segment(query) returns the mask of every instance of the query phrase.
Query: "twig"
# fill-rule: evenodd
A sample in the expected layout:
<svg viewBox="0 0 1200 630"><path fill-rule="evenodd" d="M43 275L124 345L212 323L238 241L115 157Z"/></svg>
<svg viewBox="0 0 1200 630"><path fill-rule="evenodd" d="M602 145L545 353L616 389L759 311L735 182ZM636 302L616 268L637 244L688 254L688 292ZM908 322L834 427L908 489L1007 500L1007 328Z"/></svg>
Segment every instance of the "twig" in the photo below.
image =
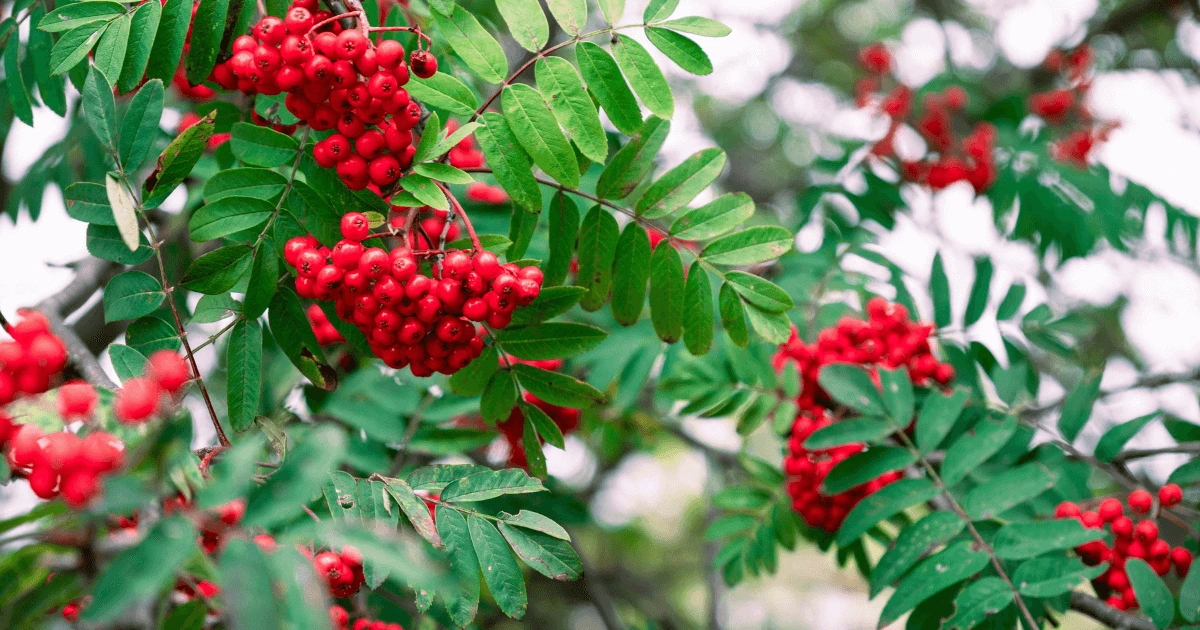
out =
<svg viewBox="0 0 1200 630"><path fill-rule="evenodd" d="M408 451L408 446L422 422L422 415L435 398L429 395L417 408L410 420L401 442L397 447L397 453L389 470L388 476L393 477L400 471L406 462Z"/></svg>
<svg viewBox="0 0 1200 630"><path fill-rule="evenodd" d="M471 241L476 253L483 251L481 243L469 218L461 205L445 185L440 182L434 181L435 185L442 191L450 202L454 211L461 219Z"/></svg>
<svg viewBox="0 0 1200 630"><path fill-rule="evenodd" d="M1200 454L1200 443L1193 442L1166 447L1143 449L1133 449L1124 451L1117 455L1112 461L1118 464L1124 463L1128 461L1168 454L1184 454L1195 455Z"/></svg>
<svg viewBox="0 0 1200 630"><path fill-rule="evenodd" d="M1095 597L1079 591L1071 591L1070 608L1109 626L1115 630L1156 630L1154 624L1149 621L1138 616L1128 614L1108 605L1103 601Z"/></svg>

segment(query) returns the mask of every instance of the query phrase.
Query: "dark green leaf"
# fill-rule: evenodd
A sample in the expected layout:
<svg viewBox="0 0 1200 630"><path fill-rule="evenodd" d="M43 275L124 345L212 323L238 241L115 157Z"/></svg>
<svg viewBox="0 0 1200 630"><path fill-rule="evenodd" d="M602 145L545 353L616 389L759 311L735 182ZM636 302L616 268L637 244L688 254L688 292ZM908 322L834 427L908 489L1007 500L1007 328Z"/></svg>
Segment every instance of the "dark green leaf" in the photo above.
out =
<svg viewBox="0 0 1200 630"><path fill-rule="evenodd" d="M612 271L619 233L619 227L610 213L596 204L585 216L582 222L579 235L577 285L587 288L588 292L581 300L580 304L585 310L592 311L599 310L608 299L612 283Z"/></svg>
<svg viewBox="0 0 1200 630"><path fill-rule="evenodd" d="M574 188L579 185L579 170L577 161L569 142L558 126L557 120L544 101L541 94L528 85L516 84L504 88L502 100L505 119L518 141L537 166L567 187Z"/></svg>
<svg viewBox="0 0 1200 630"><path fill-rule="evenodd" d="M231 140L230 139L233 155L243 162L252 166L275 167L294 162L298 146L296 140L269 127L240 122L233 125Z"/></svg>
<svg viewBox="0 0 1200 630"><path fill-rule="evenodd" d="M665 173L646 189L636 206L637 213L649 219L655 219L670 215L688 203L715 181L722 171L726 163L726 154L720 148L708 148L695 153L678 165ZM768 228L785 232L782 228Z"/></svg>
<svg viewBox="0 0 1200 630"><path fill-rule="evenodd" d="M288 454L281 465L263 485L253 487L247 500L247 505L242 525L246 527L260 526L268 528L285 523L302 514L302 506L318 496L318 490L330 471L335 469L343 459L346 447L346 438L340 428L330 424L321 424L312 429Z"/></svg>
<svg viewBox="0 0 1200 630"><path fill-rule="evenodd" d="M206 144L213 131L214 112L186 130L170 143L158 159L158 166L144 184L143 206L148 209L157 208L189 174L205 150Z"/></svg>
<svg viewBox="0 0 1200 630"><path fill-rule="evenodd" d="M989 559L985 552L972 550L972 543L964 541L951 546L921 562L913 570L899 585L885 606L879 621L879 627L886 626L933 595L949 587L970 577L987 566Z"/></svg>
<svg viewBox="0 0 1200 630"><path fill-rule="evenodd" d="M602 164L608 157L608 141L600 120L596 106L588 95L579 74L569 62L559 57L542 57L534 67L537 84L554 115L583 155L594 162Z"/></svg>
<svg viewBox="0 0 1200 630"><path fill-rule="evenodd" d="M993 273L993 265L989 257L980 257L975 260L975 278L964 316L964 327L968 327L979 320L987 306L990 289L990 284Z"/></svg>
<svg viewBox="0 0 1200 630"><path fill-rule="evenodd" d="M703 206L689 211L673 223L670 229L672 235L682 240L701 241L717 237L738 227L754 213L755 205L752 199L744 193L733 193L720 196Z"/></svg>
<svg viewBox="0 0 1200 630"><path fill-rule="evenodd" d="M1200 571L1190 571L1190 569L1181 586L1179 594L1179 609L1181 616L1189 622L1194 623L1200 619Z"/></svg>
<svg viewBox="0 0 1200 630"><path fill-rule="evenodd" d="M137 350L126 345L118 344L113 344L108 347L108 353L114 369L121 381L125 381L143 375L148 358Z"/></svg>
<svg viewBox="0 0 1200 630"><path fill-rule="evenodd" d="M475 136L490 168L499 183L509 195L513 202L530 212L539 212L542 207L541 191L532 171L532 163L502 115L492 112L482 115L483 125L476 131Z"/></svg>
<svg viewBox="0 0 1200 630"><path fill-rule="evenodd" d="M481 355L465 367L454 374L449 380L452 391L462 396L477 396L483 393L489 382L499 368L499 357L495 346L489 346Z"/></svg>
<svg viewBox="0 0 1200 630"><path fill-rule="evenodd" d="M128 271L115 277L105 286L103 300L105 323L138 318L154 312L163 302L166 296L160 282L154 277L139 271Z"/></svg>
<svg viewBox="0 0 1200 630"><path fill-rule="evenodd" d="M37 29L46 32L62 32L71 30L84 25L96 22L108 22L125 12L125 6L121 3L104 0L94 0L87 2L77 2L64 5L46 14L36 25Z"/></svg>
<svg viewBox="0 0 1200 630"><path fill-rule="evenodd" d="M268 201L251 197L242 197L228 196L207 204L195 211L189 221L190 234L193 241L200 242L218 239L260 226L268 220L275 211L275 205Z"/></svg>
<svg viewBox="0 0 1200 630"><path fill-rule="evenodd" d="M1036 557L1049 552L1073 548L1088 542L1104 538L1103 530L1086 528L1078 520L1068 519L1031 522L1012 522L1000 529L993 543L994 552L998 558L1005 560L1021 560Z"/></svg>
<svg viewBox="0 0 1200 630"><path fill-rule="evenodd" d="M414 75L406 87L412 98L429 106L442 108L452 113L467 116L473 115L477 104L477 99L468 87L455 77L439 71L433 76L427 79L422 79Z"/></svg>
<svg viewBox="0 0 1200 630"><path fill-rule="evenodd" d="M902 469L916 462L916 455L905 448L897 447L877 446L865 451L851 456L837 465L830 471L821 487L821 493L828 495L839 494L866 483L888 472Z"/></svg>
<svg viewBox="0 0 1200 630"><path fill-rule="evenodd" d="M954 615L945 621L942 627L948 629L968 630L982 624L985 620L992 618L1012 604L1014 596L1012 589L999 577L984 577L968 585L955 599L955 608Z"/></svg>
<svg viewBox="0 0 1200 630"><path fill-rule="evenodd" d="M273 240L269 237L264 237L254 255L244 305L244 315L249 318L258 318L265 312L274 296L280 275L278 259Z"/></svg>
<svg viewBox="0 0 1200 630"><path fill-rule="evenodd" d="M91 590L92 602L83 609L81 617L86 622L103 623L114 619L136 600L153 595L174 581L176 572L196 549L197 532L184 517L175 516L160 519L136 545L121 552L108 563Z"/></svg>
<svg viewBox="0 0 1200 630"><path fill-rule="evenodd" d="M245 537L237 537L229 539L221 553L218 578L226 615L232 626L242 630L264 630L281 627L273 585L265 554L255 542Z"/></svg>
<svg viewBox="0 0 1200 630"><path fill-rule="evenodd" d="M922 453L928 453L936 450L954 425L962 410L968 397L968 393L964 390L956 390L948 394L937 392L931 393L924 401L916 422L916 441Z"/></svg>
<svg viewBox="0 0 1200 630"><path fill-rule="evenodd" d="M581 561L569 542L535 531L513 527L505 522L500 522L497 526L515 553L530 567L549 578L564 581L580 579L583 572Z"/></svg>
<svg viewBox="0 0 1200 630"><path fill-rule="evenodd" d="M892 545L879 560L870 576L870 596L873 597L900 578L912 567L932 548L949 540L961 532L966 524L955 514L948 511L930 513L916 523L900 531Z"/></svg>
<svg viewBox="0 0 1200 630"><path fill-rule="evenodd" d="M158 28L146 70L146 79L158 79L165 82L171 80L180 62L192 16L192 3L187 0L167 0L163 6Z"/></svg>
<svg viewBox="0 0 1200 630"><path fill-rule="evenodd" d="M529 403L522 399L517 402L522 414L528 423L527 430L532 430L546 442L560 449L565 447L564 438L560 429L544 410L536 405Z"/></svg>
<svg viewBox="0 0 1200 630"><path fill-rule="evenodd" d="M898 427L907 427L913 419L914 405L914 395L911 378L906 367L902 366L894 370L883 368L878 370L884 402L890 416Z"/></svg>
<svg viewBox="0 0 1200 630"><path fill-rule="evenodd" d="M685 283L683 306L683 338L685 345L690 353L697 356L707 353L711 346L715 327L714 312L714 300L711 283L699 260L696 260L689 269Z"/></svg>
<svg viewBox="0 0 1200 630"><path fill-rule="evenodd" d="M998 516L1011 508L1034 498L1054 485L1057 475L1044 465L1037 462L1032 462L1004 472L976 487L968 493L961 506L973 520L984 520Z"/></svg>
<svg viewBox="0 0 1200 630"><path fill-rule="evenodd" d="M949 284L940 252L935 257L932 266L930 280L930 291L934 306L936 324L940 329L950 325L952 319Z"/></svg>
<svg viewBox="0 0 1200 630"><path fill-rule="evenodd" d="M337 374L325 361L324 354L314 335L298 296L291 288L282 287L277 290L268 310L268 318L271 334L284 353L298 370L316 386L331 391L337 387Z"/></svg>
<svg viewBox="0 0 1200 630"><path fill-rule="evenodd" d="M1090 371L1085 377L1081 383L1069 391L1063 404L1058 424L1059 431L1068 442L1073 442L1090 418L1093 405L1099 396L1101 379L1103 369Z"/></svg>
<svg viewBox="0 0 1200 630"><path fill-rule="evenodd" d="M253 249L244 245L232 245L212 251L195 260L184 274L181 284L187 289L201 293L212 295L223 293L233 288L251 266Z"/></svg>
<svg viewBox="0 0 1200 630"><path fill-rule="evenodd" d="M234 327L229 335L228 348L228 383L227 388L229 419L231 426L237 431L244 431L252 426L259 411L262 386L262 362L263 342L262 329L257 319L241 319Z"/></svg>
<svg viewBox="0 0 1200 630"><path fill-rule="evenodd" d="M85 118L90 128L105 149L113 154L117 154L117 118L116 107L111 85L102 71L97 66L88 75L83 92L83 106Z"/></svg>
<svg viewBox="0 0 1200 630"><path fill-rule="evenodd" d="M570 286L565 287L553 286L542 289L537 299L530 305L516 309L513 313L511 325L520 326L541 323L567 312L578 303L587 290L582 287Z"/></svg>
<svg viewBox="0 0 1200 630"><path fill-rule="evenodd" d="M159 134L164 92L162 81L156 79L148 82L142 87L131 101L122 123L119 146L119 155L124 169L129 172L136 171L141 165Z"/></svg>
<svg viewBox="0 0 1200 630"><path fill-rule="evenodd" d="M153 47L162 14L162 5L158 3L143 3L134 10L128 38L129 46L119 75L118 86L121 93L127 93L133 90L142 82Z"/></svg>
<svg viewBox="0 0 1200 630"><path fill-rule="evenodd" d="M1017 283L1010 286L997 311L997 319L1001 321L1010 319L1016 315L1023 303L1026 292L1026 287L1022 283Z"/></svg>
<svg viewBox="0 0 1200 630"><path fill-rule="evenodd" d="M739 347L746 347L749 342L749 334L746 315L737 292L729 283L723 283L719 292L718 305L723 327L732 342Z"/></svg>
<svg viewBox="0 0 1200 630"><path fill-rule="evenodd" d="M700 46L687 37L673 31L662 28L651 27L644 30L647 38L657 49L686 71L695 75L703 76L711 74L713 70L712 62Z"/></svg>
<svg viewBox="0 0 1200 630"><path fill-rule="evenodd" d="M44 105L61 117L66 116L67 106L64 84L65 78L51 74L50 58L54 43L53 37L43 30L31 29L28 35L27 54L33 65L39 95ZM29 22L33 24L41 21L46 13L45 5L40 3L30 9Z"/></svg>
<svg viewBox="0 0 1200 630"><path fill-rule="evenodd" d="M499 515L503 522L511 526L534 530L565 541L571 541L569 533L550 518L536 512L521 510L515 516L504 512Z"/></svg>
<svg viewBox="0 0 1200 630"><path fill-rule="evenodd" d="M1175 616L1175 601L1170 591L1153 569L1143 560L1139 558L1130 558L1126 563L1125 569L1138 600L1138 604L1146 615L1151 619L1157 628L1164 630L1170 626Z"/></svg>
<svg viewBox="0 0 1200 630"><path fill-rule="evenodd" d="M655 156L661 148L670 128L670 122L651 115L645 122L635 136L615 154L602 173L596 187L597 194L602 198L615 199L622 199L629 195L653 169Z"/></svg>
<svg viewBox="0 0 1200 630"><path fill-rule="evenodd" d="M588 87L617 129L628 135L634 135L642 125L640 109L616 62L609 53L596 44L584 41L577 45L577 62L584 80Z"/></svg>
<svg viewBox="0 0 1200 630"><path fill-rule="evenodd" d="M725 281L747 301L765 311L781 313L792 309L794 305L791 297L784 290L768 280L755 275L739 271L731 271L725 274Z"/></svg>
<svg viewBox="0 0 1200 630"><path fill-rule="evenodd" d="M418 533L432 544L439 547L443 545L439 535L429 506L420 498L416 496L413 490L404 480L396 479L387 479L386 483L389 496L393 498Z"/></svg>
<svg viewBox="0 0 1200 630"><path fill-rule="evenodd" d="M475 473L451 482L441 492L441 501L455 503L481 501L507 495L540 492L546 490L540 481L529 476L522 470L513 468L498 470L492 470Z"/></svg>
<svg viewBox="0 0 1200 630"><path fill-rule="evenodd" d="M1135 436L1149 423L1157 418L1159 414L1155 412L1114 426L1107 430L1095 447L1094 455L1100 462L1110 462L1122 451L1127 442Z"/></svg>
<svg viewBox="0 0 1200 630"><path fill-rule="evenodd" d="M132 15L127 13L109 24L97 44L93 56L94 69L101 71L106 77L111 77L110 82L119 78L124 64L128 46L132 20Z"/></svg>
<svg viewBox="0 0 1200 630"><path fill-rule="evenodd" d="M819 381L822 388L837 401L867 414L879 416L885 415L887 410L879 390L875 385L866 371L858 365L846 363L835 363L824 367L820 372Z"/></svg>
<svg viewBox="0 0 1200 630"><path fill-rule="evenodd" d="M455 581L456 589L449 593L445 593L447 612L457 625L464 627L476 616L480 595L479 572L479 562L471 540L471 536L466 520L460 512L449 508L439 508L436 523L438 532L449 551L449 560L459 579Z"/></svg>
<svg viewBox="0 0 1200 630"><path fill-rule="evenodd" d="M518 391L510 370L499 370L493 374L483 392L480 402L480 413L483 419L491 424L508 418L518 399Z"/></svg>
<svg viewBox="0 0 1200 630"><path fill-rule="evenodd" d="M1077 557L1048 556L1023 562L1013 573L1011 578L1021 595L1042 598L1056 596L1070 591L1082 582L1093 578L1104 572L1107 565L1086 568ZM1136 560L1130 559L1127 566Z"/></svg>
<svg viewBox="0 0 1200 630"><path fill-rule="evenodd" d="M158 317L148 316L139 319L130 324L126 331L126 341L129 346L148 356L159 350L179 350L181 343L178 331L173 324Z"/></svg>
<svg viewBox="0 0 1200 630"><path fill-rule="evenodd" d="M527 607L527 596L523 577L505 539L493 524L471 513L467 520L472 544L485 580L491 593L503 612L510 617L518 619L524 615Z"/></svg>
<svg viewBox="0 0 1200 630"><path fill-rule="evenodd" d="M524 364L515 364L512 369L522 387L540 399L554 405L579 409L602 403L607 399L604 394L590 385L580 381L569 375L550 371Z"/></svg>
<svg viewBox="0 0 1200 630"><path fill-rule="evenodd" d="M438 32L466 64L473 71L482 79L493 84L502 83L508 71L508 64L501 46L479 23L475 17L465 9L456 5L449 17L436 12L432 16Z"/></svg>
<svg viewBox="0 0 1200 630"><path fill-rule="evenodd" d="M618 35L612 46L618 65L627 78L633 90L650 111L662 118L670 119L674 111L674 102L669 84L649 53L642 45L625 35Z"/></svg>
<svg viewBox="0 0 1200 630"><path fill-rule="evenodd" d="M207 79L216 63L225 30L230 0L200 0L193 14L190 41L186 58L186 78L193 85L198 85Z"/></svg>
<svg viewBox="0 0 1200 630"><path fill-rule="evenodd" d="M759 263L775 259L790 251L793 245L793 236L788 230L777 226L756 226L732 233L710 243L706 246L701 255L708 263L722 265L743 265Z"/></svg>
<svg viewBox="0 0 1200 630"><path fill-rule="evenodd" d="M59 75L74 68L87 57L89 53L99 40L105 29L106 23L95 22L76 27L62 35L52 49L50 59L51 75Z"/></svg>
<svg viewBox="0 0 1200 630"><path fill-rule="evenodd" d="M873 444L895 431L894 426L889 422L876 418L865 417L845 420L833 423L812 433L804 443L805 448L812 450L829 448L854 443L864 443Z"/></svg>
<svg viewBox="0 0 1200 630"><path fill-rule="evenodd" d="M903 479L886 486L860 501L849 513L837 533L837 542L839 546L848 546L868 530L883 519L888 518L914 505L926 502L938 494L937 488L926 479Z"/></svg>
<svg viewBox="0 0 1200 630"><path fill-rule="evenodd" d="M20 39L15 35L8 37L4 52L5 89L8 93L13 114L27 125L32 126L34 122L31 96L26 87L26 82L22 75L20 59ZM31 51L26 51L27 59Z"/></svg>
<svg viewBox="0 0 1200 630"><path fill-rule="evenodd" d="M613 273L613 284L611 300L611 307L614 319L621 325L628 326L635 324L639 319L646 300L646 292L650 274L651 245L645 229L636 222L630 222L625 227L616 246Z"/></svg>
<svg viewBox="0 0 1200 630"><path fill-rule="evenodd" d="M746 304L745 313L750 324L757 334L770 343L778 345L786 342L790 335L792 323L785 313L772 313L765 311L753 304Z"/></svg>

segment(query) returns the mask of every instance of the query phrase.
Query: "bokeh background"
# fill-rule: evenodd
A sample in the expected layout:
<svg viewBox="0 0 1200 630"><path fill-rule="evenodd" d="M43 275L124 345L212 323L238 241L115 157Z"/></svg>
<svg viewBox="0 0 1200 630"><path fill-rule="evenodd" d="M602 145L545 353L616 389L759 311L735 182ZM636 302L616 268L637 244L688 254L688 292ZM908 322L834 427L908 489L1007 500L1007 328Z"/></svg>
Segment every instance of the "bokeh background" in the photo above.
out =
<svg viewBox="0 0 1200 630"><path fill-rule="evenodd" d="M682 0L676 14L714 16L734 29L730 37L701 41L715 64L712 75L696 79L663 62L679 92L672 132L662 153L662 168L670 168L701 147L719 145L729 154L729 166L718 186L722 190L743 190L784 218L793 215L798 194L821 178L812 167L819 159L838 160L849 143L882 136L881 120L854 106L855 52L869 42L884 41L896 60L898 78L914 88L947 73L964 83L985 87L972 98L999 99L1010 93L1028 93L1048 52L1087 41L1096 51L1096 72L1089 105L1099 118L1121 123L1096 156L1115 176L1140 183L1179 208L1200 215L1200 65L1200 25L1193 16L1194 2L1150 0ZM934 194L910 185L901 190L908 207L891 231L878 230L879 249L914 279L914 295L926 318L932 311L922 287L936 251L945 258L956 312L963 311L972 280L972 256L987 253L996 264L993 295L1015 280L1030 287L1025 306L1047 301L1056 312L1088 306L1124 331L1129 358L1108 363L1102 388L1122 391L1102 398L1082 443L1094 442L1109 424L1160 409L1200 424L1200 408L1193 383L1130 389L1137 372L1183 374L1200 367L1200 262L1179 257L1160 236L1166 213L1155 208L1147 215L1146 238L1123 253L1107 247L1063 263L1041 259L1032 245L1006 240L995 224L990 203L963 183ZM704 454L682 442L624 459L596 485L597 459L574 437L565 451L547 449L550 472L570 485L595 486L590 498L595 516L623 544L593 554L611 584L652 607L664 607L686 627L845 629L874 627L883 597L868 602L862 579L810 546L781 557L778 575L725 589L707 568L706 547L700 543L707 513L701 497L710 480ZM85 256L85 224L67 218L58 188L47 188L38 219L0 217L0 309L7 314L57 292L73 275L68 265ZM53 113L38 110L36 131L15 121L3 149L3 194L66 129ZM737 450L741 441L731 423L709 420L686 423L688 434L715 449ZM544 612L579 628L601 627L592 606ZM0 519L23 508L31 498L20 483L0 489ZM999 324L975 325L962 341L977 341L1003 357ZM1172 454L1138 463L1149 476L1160 478L1181 461ZM1152 425L1129 445L1136 449L1170 442L1164 429ZM820 226L814 223L799 228L796 247L807 252L819 246ZM750 446L772 462L780 459L775 439L766 436ZM625 22L640 20L644 0L628 0ZM1059 399L1063 390L1048 379L1041 390L1046 401ZM165 111L161 126L174 130L180 112ZM184 199L182 189L163 208L178 211ZM1089 627L1085 619L1067 617L1065 627ZM199 356L203 366L215 361L210 348ZM197 444L212 439L198 427ZM715 581L716 602L710 606L708 592ZM844 266L867 265L849 256Z"/></svg>

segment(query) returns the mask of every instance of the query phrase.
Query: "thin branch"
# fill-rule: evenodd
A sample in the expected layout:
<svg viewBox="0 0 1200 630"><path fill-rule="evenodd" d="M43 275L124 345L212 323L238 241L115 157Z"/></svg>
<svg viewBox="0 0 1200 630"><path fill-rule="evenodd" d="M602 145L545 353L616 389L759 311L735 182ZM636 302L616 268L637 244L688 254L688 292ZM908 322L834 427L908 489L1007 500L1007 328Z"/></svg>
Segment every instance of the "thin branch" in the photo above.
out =
<svg viewBox="0 0 1200 630"><path fill-rule="evenodd" d="M1196 455L1200 454L1200 443L1192 443L1180 444L1172 446L1146 449L1133 449L1124 451L1117 455L1112 461L1117 464L1122 464L1128 461L1168 454L1181 454Z"/></svg>
<svg viewBox="0 0 1200 630"><path fill-rule="evenodd" d="M393 477L402 469L406 461L408 453L408 446L422 422L422 415L435 398L429 395L418 407L410 419L404 435L401 442L397 447L397 453L389 470L388 476Z"/></svg>
<svg viewBox="0 0 1200 630"><path fill-rule="evenodd" d="M1141 617L1126 613L1108 605L1103 601L1095 597L1079 591L1071 591L1070 608L1109 626L1115 630L1156 630L1155 625L1148 620Z"/></svg>

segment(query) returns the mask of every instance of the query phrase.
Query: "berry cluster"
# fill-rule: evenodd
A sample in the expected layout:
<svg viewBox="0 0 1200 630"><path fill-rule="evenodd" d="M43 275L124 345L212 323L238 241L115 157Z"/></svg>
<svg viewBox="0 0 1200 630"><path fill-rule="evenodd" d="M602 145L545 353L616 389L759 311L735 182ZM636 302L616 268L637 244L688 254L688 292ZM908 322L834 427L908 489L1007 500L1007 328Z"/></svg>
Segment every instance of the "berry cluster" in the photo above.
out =
<svg viewBox="0 0 1200 630"><path fill-rule="evenodd" d="M877 379L877 367L892 369L906 367L915 386L947 385L954 379L954 369L948 364L939 362L931 352L928 339L933 329L931 325L911 322L906 308L877 297L867 303L868 322L844 317L835 327L821 331L815 344L805 344L794 329L791 338L775 356L775 369L781 369L787 361L795 361L801 376L801 392L797 400L799 411L794 423L783 470L789 477L787 489L793 500L793 506L811 526L833 531L839 527L846 514L863 498L899 477L894 472L837 495L825 495L820 492L820 486L834 466L864 448L863 444L850 444L828 449L810 450L804 446L805 440L815 431L835 421L837 415L831 411L837 405L819 385L818 378L823 367L835 363L863 364Z"/></svg>
<svg viewBox="0 0 1200 630"><path fill-rule="evenodd" d="M325 581L333 597L344 598L353 596L365 582L362 553L355 547L347 545L339 553L332 551L325 551L313 554L305 548L301 548L301 552L311 559L318 576Z"/></svg>
<svg viewBox="0 0 1200 630"><path fill-rule="evenodd" d="M437 70L437 59L425 50L413 50L406 64L404 46L391 39L374 44L363 29L343 29L337 20L316 9L316 0L297 0L289 8L284 19L271 16L264 17L252 28L252 35L244 35L233 40L233 57L213 70L212 79L225 89L270 95L287 92L284 104L288 111L316 131L336 130L313 147L313 158L324 168L334 168L349 188L359 190L370 187L377 192L399 180L402 169L410 166L415 152L412 129L421 121L421 105L411 100L405 88L411 73L423 78L431 77Z"/></svg>
<svg viewBox="0 0 1200 630"><path fill-rule="evenodd" d="M67 360L67 351L62 341L51 332L49 323L45 316L35 311L23 311L19 320L6 326L5 330L12 337L12 341L0 341L0 406L6 405L21 395L33 395L47 391L50 387L52 378L65 367Z"/></svg>
<svg viewBox="0 0 1200 630"><path fill-rule="evenodd" d="M69 506L76 508L84 506L100 493L101 478L124 466L125 445L121 440L104 431L91 431L83 438L69 431L47 433L37 425L27 424L14 428L8 452L8 462L14 473L24 476L35 494L40 498L50 500L60 495ZM95 392L91 389L91 407L95 406ZM83 384L89 391L92 386ZM0 418L7 419L0 411Z"/></svg>
<svg viewBox="0 0 1200 630"><path fill-rule="evenodd" d="M927 156L913 161L901 160L901 174L905 180L924 184L935 190L943 189L958 181L968 181L979 194L991 187L997 176L993 155L995 128L987 123L980 123L960 141L955 132L953 117L967 106L967 93L959 86L950 86L940 93L927 94L923 101L924 113L914 120L913 95L911 89L897 82L886 95L882 93L883 82L892 67L890 52L879 43L863 48L859 54L859 62L871 76L861 79L856 86L856 100L859 107L874 105L890 119L888 131L872 148L873 154L880 157L895 157L894 141L897 133L905 124L914 127L927 144Z"/></svg>
<svg viewBox="0 0 1200 630"><path fill-rule="evenodd" d="M417 207L413 228L407 231L406 242L411 249L419 251L439 248L444 233L446 242L451 242L459 238L460 234L459 226L453 222L449 222L449 211L436 209L427 206ZM407 213L413 209L401 206L392 206L391 211L392 215L391 224L396 230L406 230Z"/></svg>
<svg viewBox="0 0 1200 630"><path fill-rule="evenodd" d="M1086 43L1070 51L1053 50L1045 59L1046 69L1061 75L1067 86L1033 94L1029 100L1029 111L1053 127L1063 130L1065 134L1051 145L1050 152L1053 159L1083 169L1087 168L1090 155L1095 146L1107 140L1116 124L1109 122L1097 122L1086 103L1087 95L1091 87L1092 49Z"/></svg>
<svg viewBox="0 0 1200 630"><path fill-rule="evenodd" d="M295 237L285 244L285 261L297 271L296 288L301 297L335 301L338 316L362 329L376 355L396 370L408 365L415 376L428 376L436 372L451 374L463 368L481 353L485 345L475 322L484 322L495 330L509 325L514 308L530 304L540 293L542 274L540 268L501 264L495 254L483 250L472 255L461 250L448 251L430 276L423 272L412 249L398 248L389 253L379 248L365 248L361 242L369 236L368 218L360 213L347 213L341 223L343 238L331 251L319 245L312 237Z"/></svg>
<svg viewBox="0 0 1200 630"><path fill-rule="evenodd" d="M329 612L330 619L334 630L404 630L402 626L398 623L391 623L377 620L373 621L365 618L356 619L351 626L349 613L345 608L335 605L330 607Z"/></svg>
<svg viewBox="0 0 1200 630"><path fill-rule="evenodd" d="M184 358L171 351L163 350L155 353L148 359L145 376L128 379L117 393L114 402L114 412L118 420L127 424L138 424L148 421L163 409L163 395L174 396L179 394L187 382L191 380L191 373Z"/></svg>
<svg viewBox="0 0 1200 630"><path fill-rule="evenodd" d="M509 455L508 466L527 468L528 463L523 441L525 425L525 418L519 407L514 407L507 419L499 423L498 426L509 447ZM546 413L564 435L568 434L576 430L580 423L580 411L576 409L556 406L546 402L527 392L524 396L525 401L537 407ZM544 361L517 361L547 370L558 370L562 364L562 360L548 360Z"/></svg>
<svg viewBox="0 0 1200 630"><path fill-rule="evenodd" d="M335 328L319 305L311 304L307 310L307 316L318 342L322 346L326 346L338 343L343 343L346 341L339 332Z"/></svg>
<svg viewBox="0 0 1200 630"><path fill-rule="evenodd" d="M1132 518L1124 515L1124 506L1119 499L1110 497L1101 500L1095 511L1083 511L1076 503L1064 502L1058 506L1055 513L1056 519L1075 518L1088 528L1101 530L1106 524L1114 537L1111 547L1103 540L1092 541L1074 549L1086 564L1093 566L1106 562L1111 564L1094 582L1099 593L1109 592L1106 603L1119 610L1130 610L1138 607L1138 601L1125 569L1127 558L1138 558L1146 561L1158 575L1164 576L1174 567L1180 579L1187 575L1193 560L1192 552L1181 546L1173 547L1159 536L1159 528L1154 520L1146 517L1135 524ZM1128 495L1128 505L1135 515L1149 515L1153 506L1153 497L1148 491L1138 489ZM1174 506L1183 498L1179 485L1169 484L1159 489L1159 502L1164 507Z"/></svg>

